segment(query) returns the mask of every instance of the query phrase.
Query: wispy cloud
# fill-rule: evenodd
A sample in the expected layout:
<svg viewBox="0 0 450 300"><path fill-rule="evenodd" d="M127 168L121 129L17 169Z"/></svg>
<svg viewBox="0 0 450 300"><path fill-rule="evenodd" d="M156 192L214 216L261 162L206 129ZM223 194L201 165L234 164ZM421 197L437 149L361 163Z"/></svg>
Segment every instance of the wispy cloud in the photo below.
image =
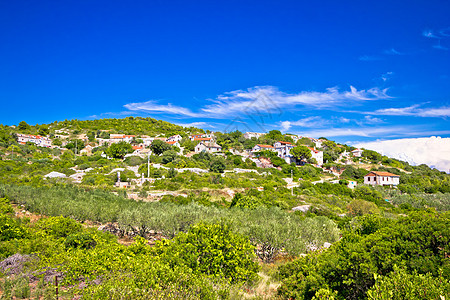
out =
<svg viewBox="0 0 450 300"><path fill-rule="evenodd" d="M170 104L162 105L155 101L149 101L138 103L130 103L123 106L132 111L163 113L173 114L188 117L217 118L227 118L231 116L242 115L253 116L265 113L272 113L277 110L290 109L298 107L321 108L335 108L338 106L344 106L353 105L358 102L371 101L390 98L387 94L387 89L381 89L377 87L366 90L359 90L352 86L346 91L340 91L337 87L329 88L324 92L310 91L305 91L297 93L286 93L273 86L258 86L244 90L239 90L233 91L220 95L215 99L208 99L213 104L208 104L202 107L197 111L193 111L188 108Z"/></svg>
<svg viewBox="0 0 450 300"><path fill-rule="evenodd" d="M422 31L422 35L427 38L442 39L449 37L450 37L450 27L448 27L436 31L436 30L427 29Z"/></svg>
<svg viewBox="0 0 450 300"><path fill-rule="evenodd" d="M442 45L441 44L441 40L443 40L449 37L450 37L450 28L446 28L436 31L428 29L427 29L422 32L422 35L427 38L435 39L437 40L437 44L433 45L432 47L439 50L445 50L445 51L449 50L449 48Z"/></svg>
<svg viewBox="0 0 450 300"><path fill-rule="evenodd" d="M384 73L386 74L382 74L380 78L381 78L383 82L385 82L390 79L391 79L394 74L394 72L390 72L392 71L388 72Z"/></svg>
<svg viewBox="0 0 450 300"><path fill-rule="evenodd" d="M205 122L200 122L184 123L178 123L176 122L175 124L180 126L187 127L204 127L206 126L214 128L215 127Z"/></svg>
<svg viewBox="0 0 450 300"><path fill-rule="evenodd" d="M327 120L325 120L318 116L312 116L314 117L309 117L305 118L295 121L283 121L279 124L281 124L281 131L285 132L289 130L291 127L296 126L308 128L313 128L322 127L330 122Z"/></svg>
<svg viewBox="0 0 450 300"><path fill-rule="evenodd" d="M442 46L440 41L439 39L438 44L431 46L434 48L440 50L449 50L449 48Z"/></svg>
<svg viewBox="0 0 450 300"><path fill-rule="evenodd" d="M123 106L132 111L154 112L161 113L166 113L179 115L191 117L198 117L203 116L199 113L196 113L185 107L175 106L171 104L163 105L158 104L156 101L145 101L147 102L134 103L130 103Z"/></svg>
<svg viewBox="0 0 450 300"><path fill-rule="evenodd" d="M361 123L370 124L380 124L385 122L382 119L370 116L365 116L363 122Z"/></svg>
<svg viewBox="0 0 450 300"><path fill-rule="evenodd" d="M383 57L379 56L367 55L363 55L358 58L358 59L362 61L376 61L383 60Z"/></svg>
<svg viewBox="0 0 450 300"><path fill-rule="evenodd" d="M403 116L431 117L450 117L450 106L445 107L433 108L420 108L420 105L411 105L413 106L398 108L390 108L380 109L373 112L370 114L380 115Z"/></svg>
<svg viewBox="0 0 450 300"><path fill-rule="evenodd" d="M419 129L415 126L399 126L369 127L365 127L347 128L331 128L306 131L301 132L300 134L313 137L343 137L347 136L372 137L377 137L381 136L388 137L397 137L412 136L416 135Z"/></svg>
<svg viewBox="0 0 450 300"><path fill-rule="evenodd" d="M400 52L393 48L387 50L386 51L385 49L384 54L391 55L404 55L404 53Z"/></svg>
<svg viewBox="0 0 450 300"><path fill-rule="evenodd" d="M439 38L434 32L433 30L427 29L422 31L422 35L427 38Z"/></svg>

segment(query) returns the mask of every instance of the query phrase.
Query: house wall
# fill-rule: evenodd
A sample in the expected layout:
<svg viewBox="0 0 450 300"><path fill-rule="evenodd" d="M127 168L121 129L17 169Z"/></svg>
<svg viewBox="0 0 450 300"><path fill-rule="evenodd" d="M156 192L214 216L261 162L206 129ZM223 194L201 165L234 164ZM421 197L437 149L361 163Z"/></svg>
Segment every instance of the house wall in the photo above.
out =
<svg viewBox="0 0 450 300"><path fill-rule="evenodd" d="M398 185L399 183L399 177L385 176L365 176L364 179L364 184L375 185Z"/></svg>

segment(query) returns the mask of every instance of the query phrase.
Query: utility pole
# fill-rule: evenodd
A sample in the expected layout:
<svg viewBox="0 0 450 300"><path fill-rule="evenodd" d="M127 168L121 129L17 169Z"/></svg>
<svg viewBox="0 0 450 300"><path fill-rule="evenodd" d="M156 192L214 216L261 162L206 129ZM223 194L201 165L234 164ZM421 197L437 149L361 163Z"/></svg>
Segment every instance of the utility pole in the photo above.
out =
<svg viewBox="0 0 450 300"><path fill-rule="evenodd" d="M148 166L147 178L150 178L150 151L148 154L147 168Z"/></svg>
<svg viewBox="0 0 450 300"><path fill-rule="evenodd" d="M291 179L293 185L293 171L291 168ZM291 194L293 197L293 190L294 186L292 185Z"/></svg>

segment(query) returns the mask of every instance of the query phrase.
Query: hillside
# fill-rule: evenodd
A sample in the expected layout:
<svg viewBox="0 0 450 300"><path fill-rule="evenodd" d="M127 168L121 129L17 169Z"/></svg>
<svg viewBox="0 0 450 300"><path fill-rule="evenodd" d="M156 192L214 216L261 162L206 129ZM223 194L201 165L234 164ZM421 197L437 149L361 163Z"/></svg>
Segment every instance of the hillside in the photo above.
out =
<svg viewBox="0 0 450 300"><path fill-rule="evenodd" d="M450 248L450 175L424 165L412 166L406 162L384 156L374 151L343 145L327 139L284 134L275 130L265 133L211 132L192 127L186 128L156 119L130 117L123 119L106 119L86 121L70 120L32 126L23 121L16 126L0 126L0 253L3 297L55 297L55 276L59 280L59 298L144 299L188 298L207 299L249 298L264 299L385 299L386 295L401 295L407 285L412 299L439 299L440 295L450 297Z"/></svg>

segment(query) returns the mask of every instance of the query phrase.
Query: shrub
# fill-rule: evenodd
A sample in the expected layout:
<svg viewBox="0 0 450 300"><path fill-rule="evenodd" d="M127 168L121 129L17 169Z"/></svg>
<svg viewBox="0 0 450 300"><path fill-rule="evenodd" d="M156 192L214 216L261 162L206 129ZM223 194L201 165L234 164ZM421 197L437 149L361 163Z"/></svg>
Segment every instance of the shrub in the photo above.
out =
<svg viewBox="0 0 450 300"><path fill-rule="evenodd" d="M447 299L450 297L450 283L441 276L437 278L428 273L424 275L415 273L410 274L404 269L394 266L394 271L385 276L375 276L375 284L372 288L368 290L367 295L369 300L395 300L408 299L412 300Z"/></svg>
<svg viewBox="0 0 450 300"><path fill-rule="evenodd" d="M180 233L171 241L166 243L160 242L157 250L163 259L171 265L185 265L194 271L221 278L225 278L234 283L239 282L247 282L256 278L259 267L255 259L254 248L248 239L242 235L232 232L229 225L224 223L216 224L211 224L200 222L190 228L189 233Z"/></svg>
<svg viewBox="0 0 450 300"><path fill-rule="evenodd" d="M97 243L90 234L86 233L74 233L76 234L71 234L66 237L64 244L66 249L70 248L74 248L89 249L95 247Z"/></svg>
<svg viewBox="0 0 450 300"><path fill-rule="evenodd" d="M72 234L78 233L82 230L82 226L74 220L69 218L59 217L51 217L42 219L38 222L37 227L44 230L48 234L52 235L58 238L67 237Z"/></svg>

